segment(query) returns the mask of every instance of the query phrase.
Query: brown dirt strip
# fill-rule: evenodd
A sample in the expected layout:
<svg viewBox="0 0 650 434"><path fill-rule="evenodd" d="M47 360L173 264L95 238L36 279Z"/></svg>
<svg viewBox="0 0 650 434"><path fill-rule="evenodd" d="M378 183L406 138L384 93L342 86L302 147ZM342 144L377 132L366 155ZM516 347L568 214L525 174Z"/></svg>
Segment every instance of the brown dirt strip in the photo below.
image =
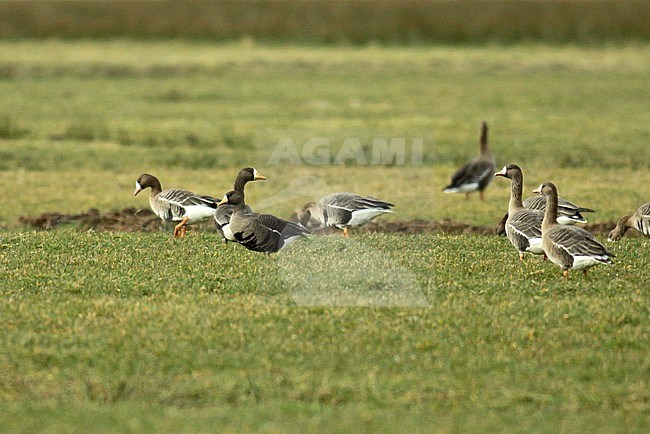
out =
<svg viewBox="0 0 650 434"><path fill-rule="evenodd" d="M164 223L148 209L126 208L120 211L101 212L95 208L78 214L64 214L56 212L45 213L38 216L21 216L18 221L25 226L39 230L51 230L62 226L73 227L83 231L87 230L117 232L150 232L159 231L164 227ZM454 235L464 234L481 235L497 235L497 223L491 226L479 226L446 219L438 221L427 221L423 220L403 221L372 222L359 229L358 232L375 232L405 234L438 233ZM604 236L615 226L615 221L605 222L588 223L581 226L593 233ZM210 222L202 225L196 229L212 230L213 226ZM319 233L331 232L326 229L310 228Z"/></svg>

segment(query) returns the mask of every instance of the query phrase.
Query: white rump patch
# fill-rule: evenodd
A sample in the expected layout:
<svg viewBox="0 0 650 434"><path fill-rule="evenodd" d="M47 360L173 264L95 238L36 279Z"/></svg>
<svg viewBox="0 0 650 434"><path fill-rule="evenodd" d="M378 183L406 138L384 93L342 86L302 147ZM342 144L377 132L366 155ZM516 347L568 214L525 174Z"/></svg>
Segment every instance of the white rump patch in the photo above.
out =
<svg viewBox="0 0 650 434"><path fill-rule="evenodd" d="M445 189L444 192L447 193L468 193L476 191L479 187L479 183L466 183L468 184L463 184L457 187L449 188Z"/></svg>

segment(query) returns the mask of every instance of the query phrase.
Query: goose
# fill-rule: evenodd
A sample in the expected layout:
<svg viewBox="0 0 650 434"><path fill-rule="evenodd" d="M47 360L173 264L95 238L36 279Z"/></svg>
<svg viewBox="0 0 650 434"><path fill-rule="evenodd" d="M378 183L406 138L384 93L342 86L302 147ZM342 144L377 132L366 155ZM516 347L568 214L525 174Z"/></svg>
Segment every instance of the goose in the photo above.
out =
<svg viewBox="0 0 650 434"><path fill-rule="evenodd" d="M594 210L587 208L578 206L562 198L558 197L558 218L557 220L559 224L568 225L579 223L587 223L587 220L580 214L584 212L595 212ZM525 208L543 211L545 210L547 201L545 196L541 195L528 197L523 203Z"/></svg>
<svg viewBox="0 0 650 434"><path fill-rule="evenodd" d="M450 184L443 189L444 193L465 193L468 199L470 192L480 191L480 199L484 199L484 190L492 180L495 169L495 164L494 159L488 147L488 127L486 122L482 122L481 126L480 145L480 153L477 157L460 168L452 175Z"/></svg>
<svg viewBox="0 0 650 434"><path fill-rule="evenodd" d="M586 212L595 212L594 210L576 205L571 202L560 197L558 197L558 223L564 225L570 225L578 223L587 223L587 220L583 217L581 213ZM536 195L530 197L523 201L524 208L544 212L546 205L546 197L542 195ZM496 233L500 235L505 235L505 223L508 217L507 213L497 225Z"/></svg>
<svg viewBox="0 0 650 434"><path fill-rule="evenodd" d="M218 205L223 206L227 204L233 205L234 209L230 221L230 228L236 241L248 249L253 251L269 253L275 253L292 242L309 234L308 230L298 223L288 221L269 214L251 213L245 213L246 205L242 194L234 190L227 193Z"/></svg>
<svg viewBox="0 0 650 434"><path fill-rule="evenodd" d="M613 264L612 258L616 256L607 251L605 247L589 232L582 228L575 226L559 225L557 221L558 207L557 188L552 182L544 182L533 192L543 194L547 200L547 204L542 225L542 244L547 257L554 263L562 268L565 280L568 280L568 269L582 270L585 275L590 267L600 264Z"/></svg>
<svg viewBox="0 0 650 434"><path fill-rule="evenodd" d="M370 196L362 196L351 193L341 192L331 194L322 198L316 202L311 202L305 205L302 210L298 212L298 221L305 227L312 217L327 227L333 227L342 230L344 236L349 237L349 232L351 227L359 227L369 222L375 218L381 215L394 212L390 208L396 205L383 201Z"/></svg>
<svg viewBox="0 0 650 434"><path fill-rule="evenodd" d="M608 241L619 241L624 235L629 228L635 229L645 235L650 237L650 201L637 209L634 214L629 214L624 216L619 219L615 228L608 234Z"/></svg>
<svg viewBox="0 0 650 434"><path fill-rule="evenodd" d="M181 237L185 236L186 230L186 225L189 225L205 221L214 216L218 204L218 200L210 196L204 195L199 195L186 190L176 189L163 190L160 181L154 176L150 174L144 173L137 178L134 196L138 195L141 191L147 188L151 188L151 193L149 197L150 206L154 213L163 220L169 222L179 222L175 227L173 233L174 237Z"/></svg>
<svg viewBox="0 0 650 434"><path fill-rule="evenodd" d="M215 225L217 231L225 244L229 241L236 241L230 229L230 219L233 213L235 206L227 203L226 205L218 206L214 217ZM266 180L266 177L258 173L256 169L251 167L248 167L241 170L238 174L235 181L233 190L238 192L245 198L244 190L247 182L261 180ZM252 213L253 211L247 204L245 209L246 213Z"/></svg>
<svg viewBox="0 0 650 434"><path fill-rule="evenodd" d="M544 251L542 247L542 230L541 228L544 215L539 211L527 209L523 206L522 200L523 180L523 173L520 167L513 163L502 168L502 170L494 174L494 176L500 176L511 180L511 194L508 207L508 217L505 223L505 232L512 245L518 250L520 260L524 260L524 253L528 252L539 255L543 255Z"/></svg>

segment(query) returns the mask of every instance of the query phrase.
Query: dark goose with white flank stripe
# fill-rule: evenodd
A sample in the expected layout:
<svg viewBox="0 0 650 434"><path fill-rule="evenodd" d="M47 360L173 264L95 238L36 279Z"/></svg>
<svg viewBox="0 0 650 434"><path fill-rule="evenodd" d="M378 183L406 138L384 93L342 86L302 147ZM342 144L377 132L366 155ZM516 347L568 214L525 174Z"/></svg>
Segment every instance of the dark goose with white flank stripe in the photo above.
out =
<svg viewBox="0 0 650 434"><path fill-rule="evenodd" d="M234 211L230 220L230 228L237 242L252 251L271 253L276 252L295 240L309 234L308 230L299 224L285 220L269 214L251 213L246 213L244 198L239 192L232 190L225 195L219 206L229 204L234 205Z"/></svg>

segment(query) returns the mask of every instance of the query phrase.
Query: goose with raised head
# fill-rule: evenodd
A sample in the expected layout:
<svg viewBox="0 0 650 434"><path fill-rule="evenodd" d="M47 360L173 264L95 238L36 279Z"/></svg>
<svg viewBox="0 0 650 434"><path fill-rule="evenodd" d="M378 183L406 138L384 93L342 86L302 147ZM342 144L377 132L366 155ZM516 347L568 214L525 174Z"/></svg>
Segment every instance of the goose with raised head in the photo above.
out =
<svg viewBox="0 0 650 434"><path fill-rule="evenodd" d="M230 229L230 220L235 208L235 205L225 204L227 205L218 206L214 217L216 229L224 242L232 241L236 241L235 237ZM245 185L249 182L261 180L266 180L266 177L260 174L255 168L248 167L241 170L238 174L235 181L233 190L239 192L245 200ZM246 213L251 213L254 211L246 204L245 209Z"/></svg>
<svg viewBox="0 0 650 434"><path fill-rule="evenodd" d="M556 186L550 182L544 182L533 192L543 194L547 200L547 204L542 225L542 244L545 252L550 261L562 268L564 278L568 279L568 269L581 270L586 274L588 269L599 264L613 264L612 258L616 256L609 252L591 233L580 227L574 226L561 225L557 222L558 206L558 196Z"/></svg>
<svg viewBox="0 0 650 434"><path fill-rule="evenodd" d="M632 214L625 215L619 219L615 228L609 233L608 238L609 241L619 241L625 234L628 229L634 229L646 236L650 236L650 202L649 202L642 205Z"/></svg>
<svg viewBox="0 0 650 434"><path fill-rule="evenodd" d="M395 206L394 204L380 200L370 196L361 196L354 193L341 193L334 193L324 197L316 202L311 202L305 205L298 213L298 221L305 227L311 218L313 218L325 226L339 229L343 231L343 235L349 237L350 228L362 226L379 216L393 212L390 208Z"/></svg>
<svg viewBox="0 0 650 434"><path fill-rule="evenodd" d="M480 143L480 151L477 157L460 168L452 175L450 184L443 189L444 193L465 193L467 199L472 192L479 191L481 200L484 199L484 190L492 180L495 169L495 162L488 145L488 127L486 122L482 122L481 126Z"/></svg>
<svg viewBox="0 0 650 434"><path fill-rule="evenodd" d="M210 196L196 194L190 191L179 189L173 189L163 190L160 182L155 176L145 173L137 177L134 196L147 188L151 188L151 192L149 198L149 204L154 213L163 220L169 222L179 222L175 227L173 233L174 237L184 237L187 229L186 225L202 222L214 217L216 209L218 204L218 200Z"/></svg>
<svg viewBox="0 0 650 434"><path fill-rule="evenodd" d="M500 176L511 180L511 193L508 208L508 217L504 224L505 233L513 246L518 250L520 260L524 260L524 254L528 252L539 255L543 255L544 251L542 247L542 231L541 227L544 215L539 211L527 209L523 206L522 200L523 182L523 173L520 167L513 163L502 168L502 170L494 174L494 176Z"/></svg>
<svg viewBox="0 0 650 434"><path fill-rule="evenodd" d="M230 221L230 229L236 241L248 249L253 251L269 253L277 252L292 242L309 234L308 230L299 224L285 220L270 214L252 213L245 213L246 206L243 195L235 190L226 193L219 206L228 204L233 205L234 209Z"/></svg>

